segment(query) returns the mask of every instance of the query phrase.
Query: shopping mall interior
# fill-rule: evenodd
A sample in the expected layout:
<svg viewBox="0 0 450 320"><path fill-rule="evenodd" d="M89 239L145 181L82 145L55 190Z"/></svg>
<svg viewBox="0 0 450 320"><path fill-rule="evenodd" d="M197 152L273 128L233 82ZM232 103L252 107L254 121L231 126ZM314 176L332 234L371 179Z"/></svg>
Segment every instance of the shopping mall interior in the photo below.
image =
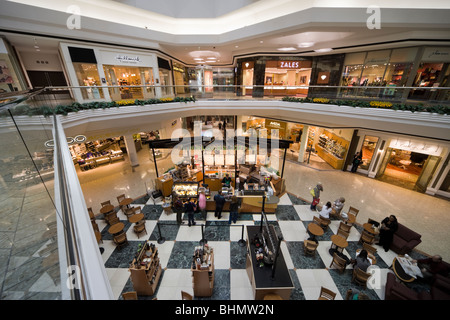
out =
<svg viewBox="0 0 450 320"><path fill-rule="evenodd" d="M1 2L0 23L0 184L2 208L0 212L0 300L152 300L154 304L162 303L183 301L261 304L262 300L450 300L450 255L448 230L450 223L450 127L448 108L450 104L450 5L444 1L407 1L370 3L307 1L238 0L230 2L199 0L195 7L180 0L156 1L103 0L94 2L13 0ZM434 255L442 256L443 271L427 279L422 263ZM399 223L395 231L385 230L382 221L393 214ZM357 267L361 251L368 251L368 266ZM223 212L217 212L216 200L223 193ZM346 198L342 210L333 207L335 200ZM184 203L185 210L177 209L178 198ZM320 197L311 194L321 184ZM334 210L324 213L329 201ZM190 212L192 200L198 206Z"/></svg>

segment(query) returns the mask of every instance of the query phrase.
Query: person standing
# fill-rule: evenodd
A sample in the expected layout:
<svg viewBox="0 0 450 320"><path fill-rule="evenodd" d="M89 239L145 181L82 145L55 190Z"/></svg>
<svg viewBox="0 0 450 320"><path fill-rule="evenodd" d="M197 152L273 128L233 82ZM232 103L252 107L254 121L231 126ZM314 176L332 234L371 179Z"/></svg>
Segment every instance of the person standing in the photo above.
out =
<svg viewBox="0 0 450 320"><path fill-rule="evenodd" d="M199 208L201 212L202 218L204 220L206 220L206 199L205 192L203 191L201 191L199 195L198 204Z"/></svg>
<svg viewBox="0 0 450 320"><path fill-rule="evenodd" d="M196 224L194 220L194 213L196 209L196 205L194 201L193 200L189 200L185 205L186 212L188 216L188 223L189 227Z"/></svg>
<svg viewBox="0 0 450 320"><path fill-rule="evenodd" d="M321 183L318 183L315 188L311 189L311 191L310 192L313 197L310 208L312 211L316 211L316 207L320 200L320 192L323 191L323 187Z"/></svg>
<svg viewBox="0 0 450 320"><path fill-rule="evenodd" d="M357 152L354 156L353 158L351 172L354 173L356 172L359 165L362 161L362 156L361 152Z"/></svg>
<svg viewBox="0 0 450 320"><path fill-rule="evenodd" d="M388 251L393 240L393 236L395 232L396 232L398 228L398 224L397 219L394 215L390 215L390 216L385 218L381 223L381 226L379 236L379 241L377 244L383 247L386 253Z"/></svg>
<svg viewBox="0 0 450 320"><path fill-rule="evenodd" d="M240 205L239 200L236 196L232 196L230 206L230 211L229 222L227 223L231 224L231 222L236 223L238 217L238 213L239 205Z"/></svg>
<svg viewBox="0 0 450 320"><path fill-rule="evenodd" d="M225 187L229 188L231 185L231 177L229 177L229 174L226 174L224 178L222 180L222 186Z"/></svg>
<svg viewBox="0 0 450 320"><path fill-rule="evenodd" d="M218 219L222 219L221 218L223 207L225 203L225 198L222 194L222 190L221 192L219 189L218 194L217 193L214 197L215 204L216 204L215 215Z"/></svg>
<svg viewBox="0 0 450 320"><path fill-rule="evenodd" d="M176 213L177 223L179 224L183 224L182 218L182 214L184 210L184 206L181 200L178 196L175 196L172 207L173 209Z"/></svg>

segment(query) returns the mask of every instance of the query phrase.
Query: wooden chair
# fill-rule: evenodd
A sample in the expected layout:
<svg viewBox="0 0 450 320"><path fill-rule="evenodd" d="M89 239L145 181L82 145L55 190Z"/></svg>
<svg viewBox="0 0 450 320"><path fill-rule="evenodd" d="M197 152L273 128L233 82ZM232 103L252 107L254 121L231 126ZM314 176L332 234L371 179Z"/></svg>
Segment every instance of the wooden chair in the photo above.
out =
<svg viewBox="0 0 450 320"><path fill-rule="evenodd" d="M102 237L100 232L98 231L93 232L95 233L96 239L98 243L98 244L103 243Z"/></svg>
<svg viewBox="0 0 450 320"><path fill-rule="evenodd" d="M326 288L322 287L321 288L320 294L318 300L334 300L336 296L336 293Z"/></svg>
<svg viewBox="0 0 450 320"><path fill-rule="evenodd" d="M181 291L182 300L193 300L193 299L192 295L191 295L184 291Z"/></svg>
<svg viewBox="0 0 450 320"><path fill-rule="evenodd" d="M337 235L341 236L346 239L347 239L350 233L342 229L338 229L337 234Z"/></svg>
<svg viewBox="0 0 450 320"><path fill-rule="evenodd" d="M315 216L313 218L313 222L320 226L321 226L321 219L319 217Z"/></svg>
<svg viewBox="0 0 450 320"><path fill-rule="evenodd" d="M142 210L143 209L139 206L135 207L133 207L134 213L136 214L143 213Z"/></svg>
<svg viewBox="0 0 450 320"><path fill-rule="evenodd" d="M138 235L138 239L140 234L140 233L145 232L147 235L147 232L145 226L145 222L146 221L143 220L139 221L139 222L135 224L134 228L134 232Z"/></svg>
<svg viewBox="0 0 450 320"><path fill-rule="evenodd" d="M103 207L107 205L111 205L111 203L109 199L108 201L102 202L101 205Z"/></svg>
<svg viewBox="0 0 450 320"><path fill-rule="evenodd" d="M351 229L352 226L350 225L348 225L342 222L341 221L338 229L342 230L346 232L350 233Z"/></svg>
<svg viewBox="0 0 450 320"><path fill-rule="evenodd" d="M91 220L95 219L95 216L93 211L91 207L88 208L88 213Z"/></svg>
<svg viewBox="0 0 450 320"><path fill-rule="evenodd" d="M135 214L135 207L131 207L133 208L126 209L124 213L127 217L128 221L129 219L129 218Z"/></svg>
<svg viewBox="0 0 450 320"><path fill-rule="evenodd" d="M137 292L133 291L129 292L126 292L122 294L123 300L138 300Z"/></svg>
<svg viewBox="0 0 450 320"><path fill-rule="evenodd" d="M122 194L116 197L119 204L120 204L120 202L126 198L125 194Z"/></svg>
<svg viewBox="0 0 450 320"><path fill-rule="evenodd" d="M345 260L337 255L335 252L333 255L333 259L330 265L330 269L333 265L340 271L341 275L345 270L346 268L346 260Z"/></svg>
<svg viewBox="0 0 450 320"><path fill-rule="evenodd" d="M361 234L361 236L358 243L366 243L370 245L374 242L375 236L372 234L364 230L363 231Z"/></svg>
<svg viewBox="0 0 450 320"><path fill-rule="evenodd" d="M359 209L354 208L350 206L348 211L347 214L352 214L356 217L358 215L359 211Z"/></svg>
<svg viewBox="0 0 450 320"><path fill-rule="evenodd" d="M352 289L348 289L346 295L345 300L352 300L353 295L353 291Z"/></svg>
<svg viewBox="0 0 450 320"><path fill-rule="evenodd" d="M320 217L319 216L320 222L321 220L320 225L324 230L327 229L327 228L331 222L331 220L326 218Z"/></svg>
<svg viewBox="0 0 450 320"><path fill-rule="evenodd" d="M365 289L367 286L367 280L370 278L371 274L364 271L358 268L355 268L353 271L352 282L354 282L364 287Z"/></svg>
<svg viewBox="0 0 450 320"><path fill-rule="evenodd" d="M315 256L317 247L318 247L318 243L314 241L309 240L305 240L304 242L304 246L303 247L305 255L311 255Z"/></svg>
<svg viewBox="0 0 450 320"><path fill-rule="evenodd" d="M377 252L377 249L369 244L365 242L363 244L363 249L364 249L369 253L373 255Z"/></svg>
<svg viewBox="0 0 450 320"><path fill-rule="evenodd" d="M121 248L121 247L129 243L128 242L128 241L125 233L123 232L115 236L114 237L114 242L117 246L120 250Z"/></svg>

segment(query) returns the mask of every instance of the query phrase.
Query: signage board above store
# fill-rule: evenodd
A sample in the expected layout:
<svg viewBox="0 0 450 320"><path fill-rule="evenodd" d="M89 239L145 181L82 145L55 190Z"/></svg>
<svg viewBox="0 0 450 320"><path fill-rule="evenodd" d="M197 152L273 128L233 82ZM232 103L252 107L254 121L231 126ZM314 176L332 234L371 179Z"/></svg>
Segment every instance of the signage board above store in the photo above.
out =
<svg viewBox="0 0 450 320"><path fill-rule="evenodd" d="M141 60L139 56L135 56L121 55L117 55L115 59L122 63L127 63L136 64L141 62Z"/></svg>
<svg viewBox="0 0 450 320"><path fill-rule="evenodd" d="M426 48L422 57L422 61L433 62L450 62L450 48Z"/></svg>
<svg viewBox="0 0 450 320"><path fill-rule="evenodd" d="M299 69L300 67L300 62L298 61L278 61L278 66L279 68L288 69Z"/></svg>
<svg viewBox="0 0 450 320"><path fill-rule="evenodd" d="M155 65L155 61L154 56L150 55L143 54L131 52L125 53L127 52L117 52L102 50L101 53L101 58L102 56L101 63L104 65L121 65L147 67L151 67Z"/></svg>

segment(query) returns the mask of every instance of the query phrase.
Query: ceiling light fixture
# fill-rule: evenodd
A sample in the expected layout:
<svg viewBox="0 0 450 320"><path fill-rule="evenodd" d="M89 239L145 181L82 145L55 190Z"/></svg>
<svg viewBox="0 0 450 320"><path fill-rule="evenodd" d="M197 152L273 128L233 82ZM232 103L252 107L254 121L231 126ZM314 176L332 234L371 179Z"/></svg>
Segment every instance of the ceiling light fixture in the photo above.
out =
<svg viewBox="0 0 450 320"><path fill-rule="evenodd" d="M313 42L303 42L299 44L298 47L302 48L311 47L316 44Z"/></svg>
<svg viewBox="0 0 450 320"><path fill-rule="evenodd" d="M323 49L318 49L313 51L320 53L325 52L329 52L334 50L331 48L321 48Z"/></svg>
<svg viewBox="0 0 450 320"><path fill-rule="evenodd" d="M293 47L285 47L283 48L278 48L279 51L292 51L297 49Z"/></svg>

